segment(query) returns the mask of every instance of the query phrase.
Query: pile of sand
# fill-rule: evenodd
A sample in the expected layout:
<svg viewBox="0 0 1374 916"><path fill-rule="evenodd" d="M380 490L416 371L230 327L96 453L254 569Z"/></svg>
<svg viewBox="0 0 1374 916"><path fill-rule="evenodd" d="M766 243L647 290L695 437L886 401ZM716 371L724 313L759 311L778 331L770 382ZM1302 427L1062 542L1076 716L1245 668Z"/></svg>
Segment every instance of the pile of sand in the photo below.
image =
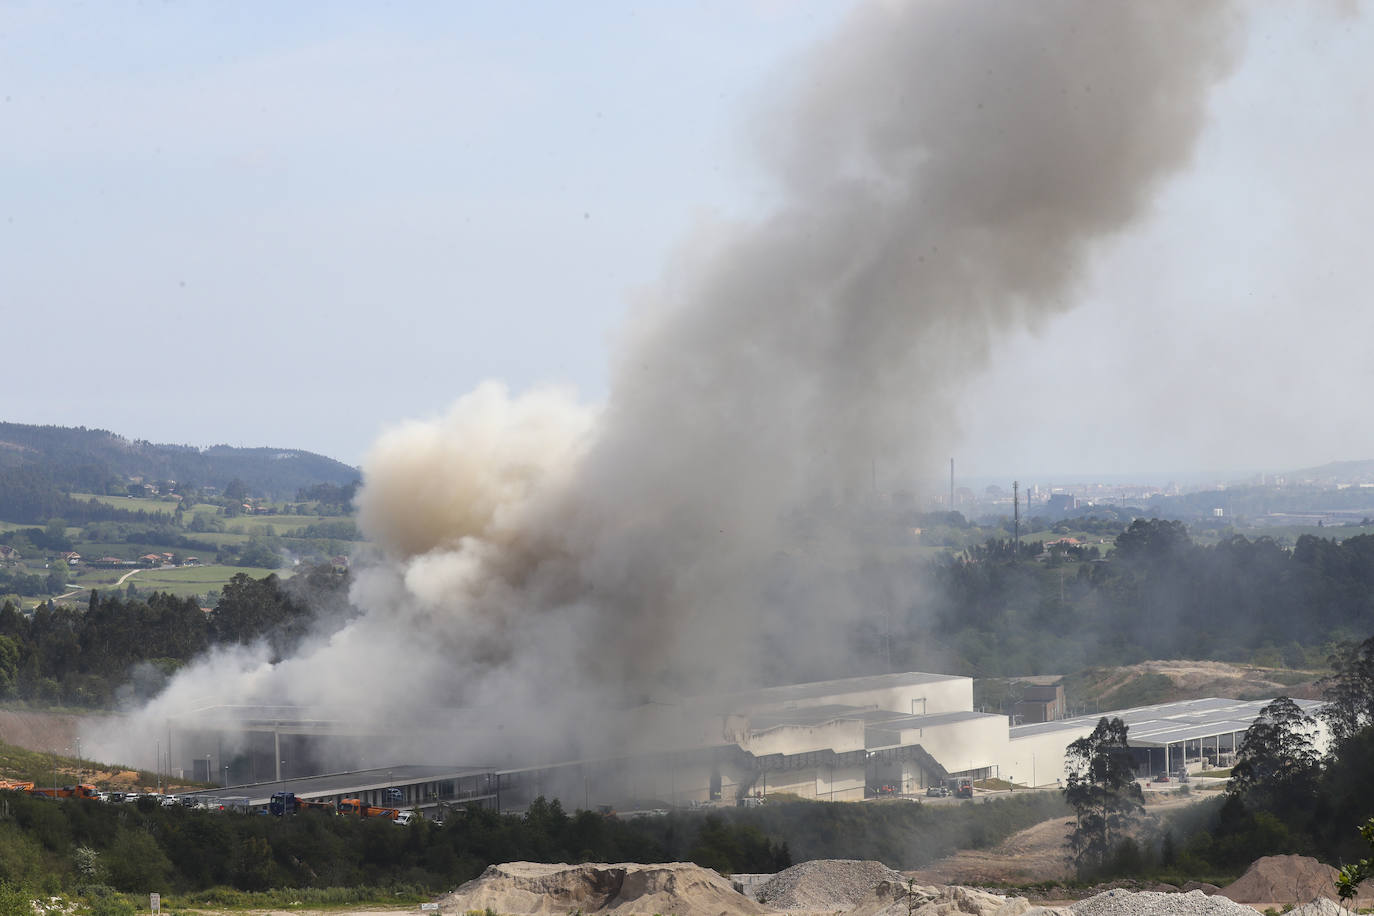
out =
<svg viewBox="0 0 1374 916"><path fill-rule="evenodd" d="M481 875L440 900L445 912L492 911L503 914L548 914L562 916L572 912L611 914L673 914L677 916L760 916L771 910L734 890L717 872L690 863L642 864L593 864L575 865L517 862L491 866Z"/></svg>
<svg viewBox="0 0 1374 916"><path fill-rule="evenodd" d="M1340 898L1335 885L1336 869L1313 858L1295 855L1264 857L1256 860L1240 879L1220 890L1219 894L1237 902L1248 903L1296 904L1309 902L1320 896L1336 900Z"/></svg>

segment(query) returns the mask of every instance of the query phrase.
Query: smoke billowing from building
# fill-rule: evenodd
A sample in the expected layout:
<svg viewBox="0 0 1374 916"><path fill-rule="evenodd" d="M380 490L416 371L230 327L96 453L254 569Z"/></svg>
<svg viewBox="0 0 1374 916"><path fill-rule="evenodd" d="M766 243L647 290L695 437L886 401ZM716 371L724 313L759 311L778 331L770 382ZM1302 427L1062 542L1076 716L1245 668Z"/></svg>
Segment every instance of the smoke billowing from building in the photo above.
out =
<svg viewBox="0 0 1374 916"><path fill-rule="evenodd" d="M777 178L778 206L754 224L704 227L690 240L620 342L608 402L593 411L559 390L512 395L495 383L481 386L437 420L404 424L381 438L366 461L360 520L383 558L358 573L353 599L364 615L275 665L252 655L219 655L180 674L144 714L151 723L197 703L327 704L390 717L430 704L500 711L499 718L568 739L588 728L576 710L648 702L754 683L849 672L848 637L863 615L873 616L842 574L858 564L840 509L868 490L873 467L939 467L954 394L983 364L998 328L1033 322L1066 306L1092 246L1140 217L1163 180L1185 163L1206 115L1207 89L1227 68L1235 28L1220 2L1012 2L929 1L866 4L790 74L790 89L761 124L763 155Z"/></svg>

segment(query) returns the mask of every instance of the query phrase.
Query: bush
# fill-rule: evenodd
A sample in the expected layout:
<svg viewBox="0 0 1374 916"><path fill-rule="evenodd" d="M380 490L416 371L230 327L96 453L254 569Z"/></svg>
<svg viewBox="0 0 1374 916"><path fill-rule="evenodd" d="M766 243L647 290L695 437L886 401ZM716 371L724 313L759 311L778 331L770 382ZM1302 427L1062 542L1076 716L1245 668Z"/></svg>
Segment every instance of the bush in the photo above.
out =
<svg viewBox="0 0 1374 916"><path fill-rule="evenodd" d="M88 909L90 916L134 916L140 909L125 896L104 885L95 885L82 889L81 896Z"/></svg>
<svg viewBox="0 0 1374 916"><path fill-rule="evenodd" d="M33 916L34 912L33 901L33 896L19 885L4 881L0 881L0 916Z"/></svg>

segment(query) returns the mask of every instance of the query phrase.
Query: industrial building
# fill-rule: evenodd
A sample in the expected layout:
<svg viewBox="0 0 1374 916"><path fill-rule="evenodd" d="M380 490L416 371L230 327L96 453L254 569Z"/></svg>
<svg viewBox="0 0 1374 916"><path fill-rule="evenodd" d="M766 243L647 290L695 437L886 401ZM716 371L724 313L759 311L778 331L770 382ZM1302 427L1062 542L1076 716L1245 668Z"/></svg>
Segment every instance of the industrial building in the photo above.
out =
<svg viewBox="0 0 1374 916"><path fill-rule="evenodd" d="M1128 726L1128 742L1136 754L1138 772L1145 777L1191 769L1195 771L1209 764L1229 766L1244 737L1244 733L1272 699L1244 701L1221 698L1204 698L1108 712L1103 715L1121 720ZM1067 745L1091 732L1103 716L1098 714L1047 722L1010 727L1008 753L1002 769L1003 776L1018 783L1039 784L1066 776L1064 756ZM1314 741L1320 749L1326 744L1326 731L1315 715L1322 703L1310 700L1293 700L1308 715L1314 717Z"/></svg>
<svg viewBox="0 0 1374 916"><path fill-rule="evenodd" d="M970 677L907 672L767 688L615 711L636 737L610 754L575 760L456 760L452 765L414 766L415 759L440 759L449 725L424 733L359 725L342 714L318 709L215 707L168 725L169 760L182 760L185 776L225 783L224 793L258 799L280 787L306 798L399 798L407 807L476 802L503 810L520 810L538 796L560 799L566 808L677 806L725 803L783 793L822 800L859 800L875 794L920 794L930 785L995 776L1025 786L1053 786L1066 777L1065 748L1097 726L1099 714L1012 726L1006 715L975 711ZM1125 720L1142 776L1227 760L1268 700L1245 701L1211 698L1106 713ZM1062 707L1062 692L1036 699L1049 714ZM1297 700L1309 714L1320 704ZM475 740L466 747L492 746Z"/></svg>

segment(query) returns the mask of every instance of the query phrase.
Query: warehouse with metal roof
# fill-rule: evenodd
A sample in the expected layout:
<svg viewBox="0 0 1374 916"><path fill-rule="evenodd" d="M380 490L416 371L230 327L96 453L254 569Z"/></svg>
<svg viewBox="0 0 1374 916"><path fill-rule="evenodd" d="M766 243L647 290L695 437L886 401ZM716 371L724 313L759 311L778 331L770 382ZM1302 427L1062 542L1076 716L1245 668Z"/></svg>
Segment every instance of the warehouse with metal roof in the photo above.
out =
<svg viewBox="0 0 1374 916"><path fill-rule="evenodd" d="M1207 766L1230 766L1247 730L1273 699L1239 700L1212 697L1113 711L1009 728L1008 756L1002 767L1002 776L1019 783L1042 785L1066 778L1065 748L1076 739L1089 735L1103 717L1121 719L1128 728L1127 741L1137 751L1138 771L1145 776ZM1313 739L1319 749L1325 746L1326 734L1315 714L1322 704L1311 700L1292 701L1313 719Z"/></svg>
<svg viewBox="0 0 1374 916"><path fill-rule="evenodd" d="M918 795L931 786L997 777L1024 786L1053 786L1066 778L1066 748L1091 732L1103 715L1123 719L1142 776L1230 763L1248 729L1271 700L1198 699L1009 727L1008 716L974 710L971 678L908 672L785 686L607 711L626 724L624 743L583 759L523 759L518 751L490 761L462 760L451 735L462 734L461 747L493 749L499 744L468 731L455 731L451 717L424 734L399 735L384 728L374 732L346 717L307 710L217 708L169 730L167 740L197 778L243 774L253 784L239 787L257 803L279 789L312 799L359 797L370 803L391 802L409 807L460 801L519 811L537 796L558 797L566 807L723 804L780 793L827 800L860 800L875 794ZM416 760L459 756L452 766L407 766L404 755ZM1298 706L1310 714L1321 704L1299 699ZM240 728L232 742L219 728ZM1324 734L1314 725L1314 739L1324 747Z"/></svg>

